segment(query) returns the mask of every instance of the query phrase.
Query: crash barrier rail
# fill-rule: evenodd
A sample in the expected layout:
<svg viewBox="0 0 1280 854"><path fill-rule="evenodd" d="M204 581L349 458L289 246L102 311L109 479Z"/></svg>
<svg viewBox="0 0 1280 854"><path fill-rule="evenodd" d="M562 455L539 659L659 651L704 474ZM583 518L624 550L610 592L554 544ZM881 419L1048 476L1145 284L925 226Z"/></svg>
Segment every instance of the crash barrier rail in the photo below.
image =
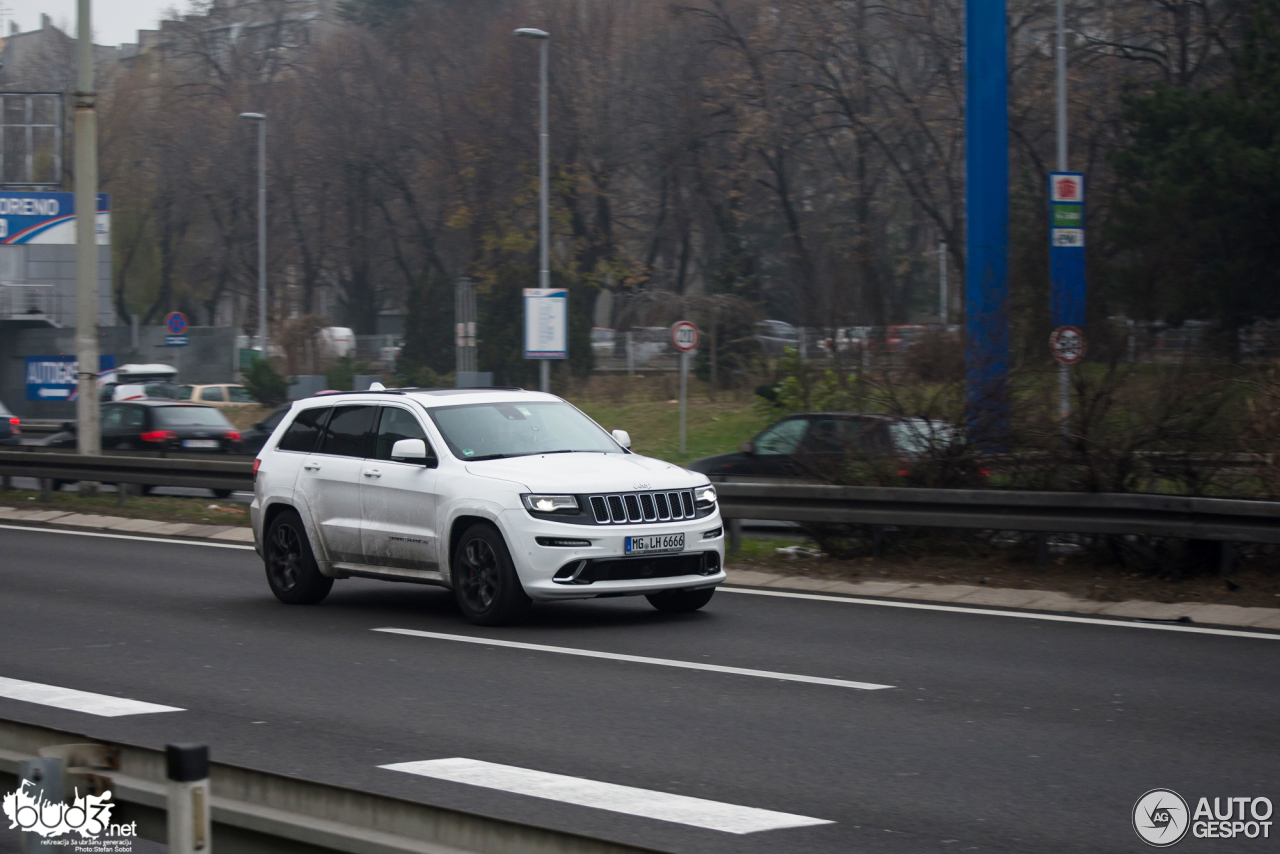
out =
<svg viewBox="0 0 1280 854"><path fill-rule="evenodd" d="M46 482L53 481L87 481L104 483L203 488L218 490L253 490L253 462L248 459L200 459L146 456L102 455L86 455L70 453L34 453L28 450L0 451L0 477L34 477Z"/></svg>
<svg viewBox="0 0 1280 854"><path fill-rule="evenodd" d="M718 483L721 515L730 520L749 519L890 526L958 528L1048 533L1127 534L1252 543L1280 543L1280 502L1159 495L869 487L779 483ZM252 461L244 460L37 453L26 451L0 451L0 475L33 477L45 480L86 481L245 490L253 489Z"/></svg>
<svg viewBox="0 0 1280 854"><path fill-rule="evenodd" d="M1259 501L1159 495L866 487L795 484L716 483L721 514L728 522L731 551L737 549L741 519L870 525L877 551L886 526L948 528L1025 532L1038 533L1038 562L1046 563L1048 533L1141 535L1220 542L1219 572L1230 570L1233 543L1280 544L1280 503Z"/></svg>
<svg viewBox="0 0 1280 854"><path fill-rule="evenodd" d="M218 851L251 854L274 852L345 852L363 854L655 854L655 850L453 809L208 760L208 749L202 745L171 745L164 750L91 738L81 734L10 720L0 720L0 792L14 792L25 778L36 788L60 777L59 798L110 793L111 824L130 825L139 837L169 844L170 852Z"/></svg>

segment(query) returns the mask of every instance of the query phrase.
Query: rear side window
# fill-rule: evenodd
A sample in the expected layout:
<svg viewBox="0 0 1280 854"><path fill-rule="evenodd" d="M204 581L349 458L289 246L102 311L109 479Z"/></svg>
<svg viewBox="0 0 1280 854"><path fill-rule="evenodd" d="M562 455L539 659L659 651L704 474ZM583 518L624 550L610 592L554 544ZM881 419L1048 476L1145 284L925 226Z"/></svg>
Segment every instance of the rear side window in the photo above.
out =
<svg viewBox="0 0 1280 854"><path fill-rule="evenodd" d="M177 405L156 407L152 411L158 426L167 427L206 427L231 429L232 425L217 409L195 405Z"/></svg>
<svg viewBox="0 0 1280 854"><path fill-rule="evenodd" d="M249 403L254 402L254 399L245 388L238 386L228 386L229 401L237 403Z"/></svg>
<svg viewBox="0 0 1280 854"><path fill-rule="evenodd" d="M205 401L222 402L224 401L223 389L219 386L205 387L201 393L201 399Z"/></svg>
<svg viewBox="0 0 1280 854"><path fill-rule="evenodd" d="M374 422L377 406L344 406L335 408L326 428L319 454L364 458L370 455Z"/></svg>
<svg viewBox="0 0 1280 854"><path fill-rule="evenodd" d="M331 409L323 407L301 410L278 444L278 450L309 453L315 448L322 429Z"/></svg>

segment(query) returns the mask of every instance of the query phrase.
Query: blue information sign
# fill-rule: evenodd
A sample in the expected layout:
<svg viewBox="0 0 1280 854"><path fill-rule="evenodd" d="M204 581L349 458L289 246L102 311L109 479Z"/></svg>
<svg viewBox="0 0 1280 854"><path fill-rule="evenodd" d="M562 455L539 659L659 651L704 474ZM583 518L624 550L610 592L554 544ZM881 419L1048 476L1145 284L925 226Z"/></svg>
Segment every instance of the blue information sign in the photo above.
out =
<svg viewBox="0 0 1280 854"><path fill-rule="evenodd" d="M76 237L74 193L0 192L0 244L75 244ZM110 211L110 198L108 194L97 194L96 241L99 245L109 245Z"/></svg>
<svg viewBox="0 0 1280 854"><path fill-rule="evenodd" d="M1070 326L1079 327L1085 325L1086 297L1085 252L1085 177L1082 173L1054 172L1049 175L1049 213L1051 284L1051 304L1052 326L1057 327Z"/></svg>
<svg viewBox="0 0 1280 854"><path fill-rule="evenodd" d="M73 401L77 398L78 380L78 358L74 355L58 355L54 356L34 356L26 358L26 399L30 401ZM99 355L99 375L115 372L115 355Z"/></svg>

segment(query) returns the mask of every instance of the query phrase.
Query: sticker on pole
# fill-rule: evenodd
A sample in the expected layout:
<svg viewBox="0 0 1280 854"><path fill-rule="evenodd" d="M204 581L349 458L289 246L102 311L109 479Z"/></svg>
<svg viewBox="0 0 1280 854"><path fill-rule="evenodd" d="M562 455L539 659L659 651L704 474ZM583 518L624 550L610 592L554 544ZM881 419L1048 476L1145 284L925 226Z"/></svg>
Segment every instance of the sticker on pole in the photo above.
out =
<svg viewBox="0 0 1280 854"><path fill-rule="evenodd" d="M1077 363L1082 360L1086 352L1086 343L1084 334L1079 328L1072 326L1063 326L1055 329L1050 336L1050 346L1054 359L1060 363L1069 365Z"/></svg>
<svg viewBox="0 0 1280 854"><path fill-rule="evenodd" d="M700 339L700 334L696 325L689 321L679 321L671 326L671 337L674 348L683 353L692 351L696 349Z"/></svg>

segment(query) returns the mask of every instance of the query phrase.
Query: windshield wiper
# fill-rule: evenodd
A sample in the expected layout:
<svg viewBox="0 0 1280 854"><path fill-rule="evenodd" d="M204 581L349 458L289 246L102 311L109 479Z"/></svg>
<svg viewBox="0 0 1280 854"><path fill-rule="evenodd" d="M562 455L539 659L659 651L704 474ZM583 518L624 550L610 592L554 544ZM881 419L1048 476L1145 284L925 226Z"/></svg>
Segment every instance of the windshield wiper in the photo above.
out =
<svg viewBox="0 0 1280 854"><path fill-rule="evenodd" d="M467 462L474 461L480 461L506 458L520 455L514 454L495 453L486 455L464 458Z"/></svg>

